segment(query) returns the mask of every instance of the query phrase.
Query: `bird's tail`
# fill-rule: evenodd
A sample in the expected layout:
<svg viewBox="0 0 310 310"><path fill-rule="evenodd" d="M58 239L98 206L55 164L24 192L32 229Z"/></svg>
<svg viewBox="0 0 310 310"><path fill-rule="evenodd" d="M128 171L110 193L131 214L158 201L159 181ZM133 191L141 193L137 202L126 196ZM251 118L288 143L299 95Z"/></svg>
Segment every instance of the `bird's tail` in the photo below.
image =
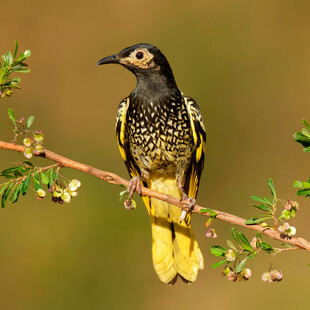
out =
<svg viewBox="0 0 310 310"><path fill-rule="evenodd" d="M195 282L199 269L203 269L204 265L203 257L191 227L190 219L190 215L181 223L179 223L181 213L181 209L175 206L153 198L145 197L143 199L148 209L152 223L152 255L154 268L162 282L172 284L177 280L178 274L186 282ZM165 178L152 178L147 181L147 186L152 189L175 197L181 197L174 178L169 179Z"/></svg>

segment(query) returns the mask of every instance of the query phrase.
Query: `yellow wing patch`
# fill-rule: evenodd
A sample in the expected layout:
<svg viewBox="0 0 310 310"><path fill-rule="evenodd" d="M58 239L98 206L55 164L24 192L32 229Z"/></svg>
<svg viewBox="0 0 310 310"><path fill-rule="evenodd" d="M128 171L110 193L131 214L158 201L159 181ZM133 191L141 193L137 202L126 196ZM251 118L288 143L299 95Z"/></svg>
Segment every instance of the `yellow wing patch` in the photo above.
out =
<svg viewBox="0 0 310 310"><path fill-rule="evenodd" d="M191 127L193 140L195 147L195 151L192 158L190 165L187 172L185 183L185 189L190 197L196 198L199 185L200 178L203 168L204 164L204 160L206 140L206 135L205 128L201 114L197 104L192 98L183 95L183 96L187 109L190 120Z"/></svg>
<svg viewBox="0 0 310 310"><path fill-rule="evenodd" d="M138 170L129 151L129 146L127 136L127 121L126 123L127 116L127 112L129 105L129 97L128 97L124 99L123 99L118 108L116 119L116 133L118 146L122 157L126 165L128 171L131 177L131 178L135 176L139 176Z"/></svg>

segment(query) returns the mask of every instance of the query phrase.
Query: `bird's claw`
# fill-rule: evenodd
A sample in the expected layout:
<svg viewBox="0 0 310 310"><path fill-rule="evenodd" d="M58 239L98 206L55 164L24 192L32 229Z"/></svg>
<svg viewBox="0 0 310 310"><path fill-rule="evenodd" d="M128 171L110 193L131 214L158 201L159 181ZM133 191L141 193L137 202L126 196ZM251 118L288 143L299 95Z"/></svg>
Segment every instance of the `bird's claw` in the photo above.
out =
<svg viewBox="0 0 310 310"><path fill-rule="evenodd" d="M128 200L130 200L135 192L137 192L141 197L142 191L142 186L140 182L140 178L138 177L133 177L130 181L129 185L127 189L128 193Z"/></svg>
<svg viewBox="0 0 310 310"><path fill-rule="evenodd" d="M188 201L188 206L183 209L182 210L180 217L180 223L182 223L183 219L184 221L186 217L189 212L191 212L196 204L196 200L194 198L190 197L186 196L188 195L183 195L181 199L180 198L180 202L182 202L186 200Z"/></svg>

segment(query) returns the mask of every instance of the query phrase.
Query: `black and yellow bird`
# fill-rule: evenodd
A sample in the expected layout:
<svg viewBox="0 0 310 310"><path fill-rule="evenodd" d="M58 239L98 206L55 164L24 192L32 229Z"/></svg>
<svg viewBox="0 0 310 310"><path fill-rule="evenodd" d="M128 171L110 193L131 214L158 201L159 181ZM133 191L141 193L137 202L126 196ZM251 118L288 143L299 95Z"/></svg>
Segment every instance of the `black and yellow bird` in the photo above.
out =
<svg viewBox="0 0 310 310"><path fill-rule="evenodd" d="M97 65L113 63L120 64L132 72L137 77L137 86L129 96L122 100L117 111L116 124L116 130L117 140L121 155L132 179L128 190L130 198L135 191L141 192L141 184L151 189L189 201L190 205L194 206L200 179L204 164L204 158L206 135L202 117L197 104L193 99L181 93L177 86L170 66L166 58L159 49L150 44L139 44L123 49L120 53L101 59ZM180 208L162 201L147 197L142 198L151 217L152 227L152 254L154 268L162 282L173 284L179 275L185 282L192 282L196 280L199 269L203 269L204 265L203 257L193 233L191 225L191 214L182 212L182 219Z"/></svg>

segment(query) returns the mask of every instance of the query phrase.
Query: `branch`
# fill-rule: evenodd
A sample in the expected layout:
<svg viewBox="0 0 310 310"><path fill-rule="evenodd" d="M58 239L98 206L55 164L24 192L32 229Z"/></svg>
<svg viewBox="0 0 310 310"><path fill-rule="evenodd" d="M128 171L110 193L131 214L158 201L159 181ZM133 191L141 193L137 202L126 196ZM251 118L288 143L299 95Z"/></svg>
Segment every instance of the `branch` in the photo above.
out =
<svg viewBox="0 0 310 310"><path fill-rule="evenodd" d="M252 230L259 231L263 234L271 238L287 244L293 245L310 252L310 242L302 238L290 237L286 236L275 230L265 228L260 225L245 225L245 219L219 210L211 209L218 214L214 217L219 220L220 220ZM113 173L104 171L82 163L77 162L45 149L45 153L36 156L48 158L49 159L57 163L61 166L70 168L81 171L99 178L110 183L117 185L125 185L127 188L130 182ZM185 211L189 204L184 200L181 204L180 199L159 192L143 187L142 190L142 196L148 196L167 202L183 209ZM18 145L11 143L0 141L0 148L20 152L24 152L26 147L22 145ZM203 213L200 211L205 208L196 204L192 212L202 215L210 216L209 212Z"/></svg>

